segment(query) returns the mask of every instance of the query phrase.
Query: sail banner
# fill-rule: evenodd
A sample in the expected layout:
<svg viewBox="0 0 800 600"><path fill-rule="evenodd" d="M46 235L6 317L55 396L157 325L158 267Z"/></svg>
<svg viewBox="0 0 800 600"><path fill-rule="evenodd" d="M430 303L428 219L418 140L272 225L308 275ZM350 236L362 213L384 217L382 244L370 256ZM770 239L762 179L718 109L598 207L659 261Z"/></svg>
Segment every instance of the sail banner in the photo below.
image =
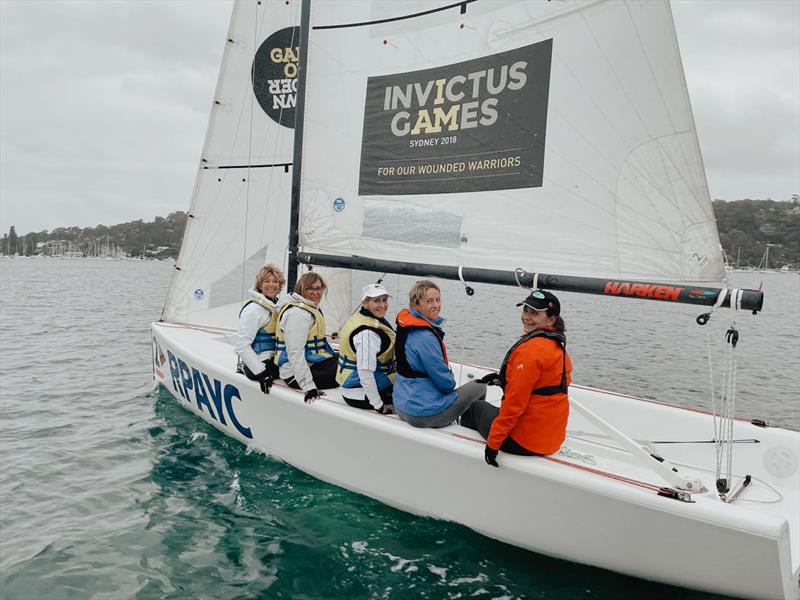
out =
<svg viewBox="0 0 800 600"><path fill-rule="evenodd" d="M440 68L369 78L367 84L359 185L359 195L392 194L425 194L536 187L541 187L544 152L552 39L528 46Z"/></svg>
<svg viewBox="0 0 800 600"><path fill-rule="evenodd" d="M715 282L724 279L723 261L669 5L661 0L643 2L630 0L535 2L504 0L463 4L418 0L400 3L328 0L311 4L300 183L300 245L303 252L431 264L640 281Z"/></svg>
<svg viewBox="0 0 800 600"><path fill-rule="evenodd" d="M164 320L209 325L231 324L230 315L235 317L247 290L253 287L257 270L267 262L274 262L285 268L290 203L291 167L294 136L299 37L299 7L279 0L239 0L233 6L231 22L224 44L225 48L185 231L163 314Z"/></svg>

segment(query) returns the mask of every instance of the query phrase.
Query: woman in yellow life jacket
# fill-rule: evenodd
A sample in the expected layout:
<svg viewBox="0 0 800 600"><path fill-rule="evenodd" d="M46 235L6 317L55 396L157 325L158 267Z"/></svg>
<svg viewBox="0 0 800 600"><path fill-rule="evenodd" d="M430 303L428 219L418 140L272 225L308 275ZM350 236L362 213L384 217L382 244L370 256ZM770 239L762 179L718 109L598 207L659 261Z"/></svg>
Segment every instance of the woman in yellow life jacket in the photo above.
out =
<svg viewBox="0 0 800 600"><path fill-rule="evenodd" d="M392 394L395 371L394 350L395 332L385 317L388 307L389 294L381 284L369 284L362 289L361 307L350 316L341 329L337 381L341 387L342 397L348 405L363 409L373 409L383 414L391 414Z"/></svg>
<svg viewBox="0 0 800 600"><path fill-rule="evenodd" d="M319 390L337 387L336 374L338 355L334 352L326 338L325 318L319 306L322 297L327 288L323 280L317 273L309 272L299 278L288 302L280 308L278 315L276 363L279 369L280 377L291 387L305 391L305 402L311 402L323 395Z"/></svg>
<svg viewBox="0 0 800 600"><path fill-rule="evenodd" d="M256 282L239 314L239 322L234 349L239 358L236 371L242 373L250 380L258 381L262 391L268 395L274 379L278 377L278 370L273 360L276 348L276 328L278 320L277 315L279 308L279 294L286 281L280 269L275 264L268 264L260 269L256 277Z"/></svg>

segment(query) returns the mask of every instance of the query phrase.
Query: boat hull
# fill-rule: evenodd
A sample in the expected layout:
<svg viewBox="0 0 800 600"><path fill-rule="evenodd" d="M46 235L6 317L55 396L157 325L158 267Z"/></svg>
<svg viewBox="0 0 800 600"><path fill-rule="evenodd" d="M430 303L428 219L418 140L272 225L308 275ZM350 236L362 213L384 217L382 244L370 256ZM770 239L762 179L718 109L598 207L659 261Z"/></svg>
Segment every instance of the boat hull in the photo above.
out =
<svg viewBox="0 0 800 600"><path fill-rule="evenodd" d="M322 480L368 496L410 513L458 522L484 535L536 552L663 583L749 598L798 598L797 523L780 512L796 506L797 472L786 469L751 493L757 502L772 502L770 512L751 510L750 505L724 504L711 494L693 494L691 503L659 496L655 488L664 484L610 442L598 444L577 415L570 416L570 436L560 454L549 458L500 455L501 469L488 468L483 461L483 442L476 433L456 425L440 430L414 429L395 417L349 408L333 390L326 399L307 405L300 393L277 383L266 397L254 383L235 373L230 334L155 323L152 327L156 378L180 404L231 437L282 460ZM687 436L709 419L707 415L587 389L573 388L570 394L595 407L604 402L620 415L621 427L635 427L635 419L652 419L665 432L672 419L686 421ZM737 437L757 437L749 430L756 429L763 445L790 451L800 438L796 432L758 429L747 423L737 423ZM479 368L454 365L454 374L464 380L481 373ZM704 475L706 485L713 484L713 471ZM772 507L779 495L787 506ZM773 498L769 490L781 489Z"/></svg>

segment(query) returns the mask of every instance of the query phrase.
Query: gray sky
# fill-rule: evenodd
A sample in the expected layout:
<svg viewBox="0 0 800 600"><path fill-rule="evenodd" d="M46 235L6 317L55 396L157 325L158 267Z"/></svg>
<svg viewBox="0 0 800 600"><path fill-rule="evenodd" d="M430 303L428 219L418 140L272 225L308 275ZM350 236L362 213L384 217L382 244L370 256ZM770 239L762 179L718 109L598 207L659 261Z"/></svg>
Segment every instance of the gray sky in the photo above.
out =
<svg viewBox="0 0 800 600"><path fill-rule="evenodd" d="M0 235L14 224L19 233L72 225L85 227L164 215L188 208L231 9L230 1L151 0L127 2L86 1L0 0ZM800 191L800 5L797 0L674 0L673 9L712 198L769 198L784 201Z"/></svg>

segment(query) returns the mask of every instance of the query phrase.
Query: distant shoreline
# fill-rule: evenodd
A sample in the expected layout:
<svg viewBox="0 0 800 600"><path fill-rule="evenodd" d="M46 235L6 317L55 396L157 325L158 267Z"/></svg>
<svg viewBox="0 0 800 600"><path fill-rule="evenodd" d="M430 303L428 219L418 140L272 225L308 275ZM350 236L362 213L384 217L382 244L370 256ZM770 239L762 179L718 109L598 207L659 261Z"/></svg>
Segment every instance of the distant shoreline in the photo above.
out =
<svg viewBox="0 0 800 600"><path fill-rule="evenodd" d="M65 227L19 235L13 226L0 242L0 255L38 255L71 257L156 259L177 258L187 218L187 212L177 211L165 217L155 217L152 222L138 220L110 226L102 225L87 228ZM784 267L791 272L800 268L800 200L795 194L792 200L784 201L743 199L733 201L713 200L713 209L728 269L746 269L779 270Z"/></svg>

